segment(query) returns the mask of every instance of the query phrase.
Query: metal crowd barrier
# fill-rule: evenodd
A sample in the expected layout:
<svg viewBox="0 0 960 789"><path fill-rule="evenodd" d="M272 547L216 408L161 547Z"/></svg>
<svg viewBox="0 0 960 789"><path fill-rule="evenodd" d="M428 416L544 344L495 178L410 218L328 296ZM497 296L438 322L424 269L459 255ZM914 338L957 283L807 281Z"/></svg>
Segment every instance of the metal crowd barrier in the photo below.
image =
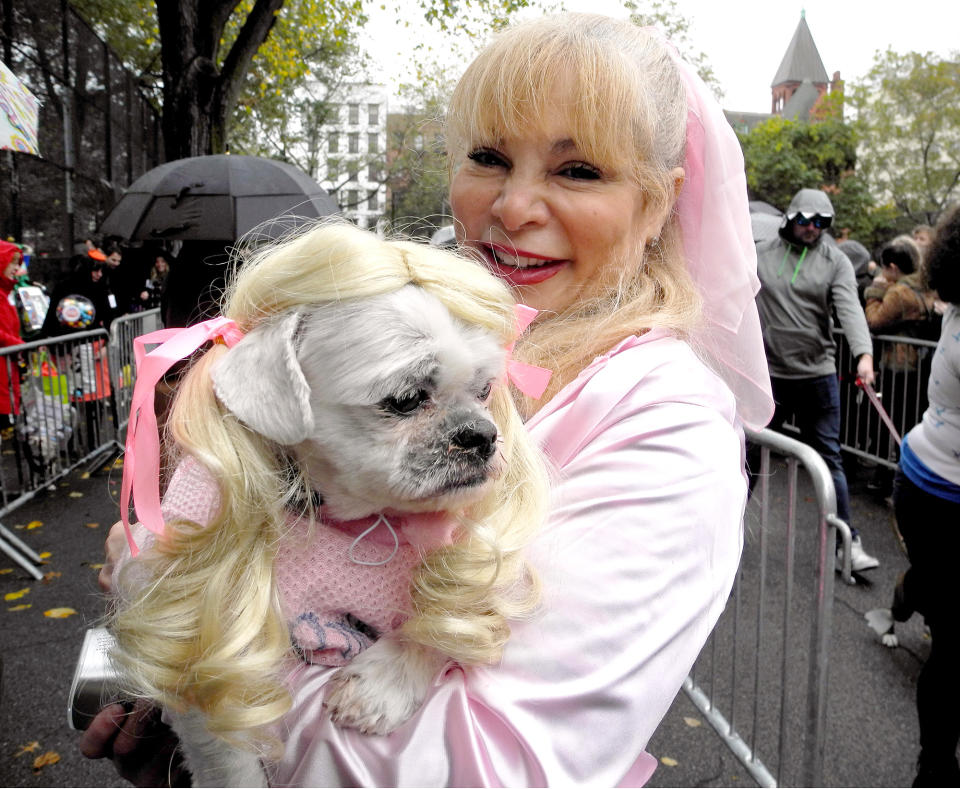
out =
<svg viewBox="0 0 960 789"><path fill-rule="evenodd" d="M116 319L112 322L110 331L111 337L110 345L112 377L118 421L118 434L125 430L129 420L133 389L133 385L136 379L136 369L133 348L133 339L139 336L163 328L159 308L127 315Z"/></svg>
<svg viewBox="0 0 960 789"><path fill-rule="evenodd" d="M927 386L932 358L937 342L892 335L875 335L873 339L875 367L877 371L877 380L874 387L901 437L920 421L927 406ZM855 383L856 362L841 332L837 329L837 367L840 378L841 418L841 446L846 452L892 469L896 468L898 460L897 446L877 413Z"/></svg>
<svg viewBox="0 0 960 789"><path fill-rule="evenodd" d="M122 435L128 421L136 370L133 357L133 337L160 327L159 309L120 317L112 325L110 335L102 329L35 341L0 349L0 367L6 374L6 388L0 392L0 414L8 414L0 436L0 549L39 581L43 577L36 566L42 559L1 522L8 514L80 466L97 467L122 449Z"/></svg>
<svg viewBox="0 0 960 789"><path fill-rule="evenodd" d="M836 515L836 497L832 478L824 461L810 446L767 429L747 435L750 442L760 448L760 469L747 512L744 556L728 606L683 686L687 695L759 786L821 786L826 735L828 676L837 529L849 556L850 530ZM785 471L771 465L771 452L784 456ZM842 569L843 579L852 583L849 557ZM779 698L771 698L769 688L778 688Z"/></svg>

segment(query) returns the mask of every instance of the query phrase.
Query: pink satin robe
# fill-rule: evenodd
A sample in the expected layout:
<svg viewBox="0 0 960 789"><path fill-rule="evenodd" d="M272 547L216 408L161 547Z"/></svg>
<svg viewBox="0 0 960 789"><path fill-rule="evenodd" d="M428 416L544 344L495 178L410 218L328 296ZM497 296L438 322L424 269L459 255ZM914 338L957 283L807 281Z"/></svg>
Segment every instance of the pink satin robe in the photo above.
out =
<svg viewBox="0 0 960 789"><path fill-rule="evenodd" d="M558 469L548 527L530 548L530 558L541 574L546 592L542 609L532 620L516 624L501 664L490 668L448 668L437 680L431 696L412 720L388 737L368 737L332 726L322 707L325 684L333 669L303 664L290 677L295 706L278 727L288 746L283 761L267 766L273 786L642 786L657 764L644 750L724 607L739 563L747 485L743 469L743 440L731 392L686 346L662 330L627 339L587 368L532 418L527 426Z"/></svg>

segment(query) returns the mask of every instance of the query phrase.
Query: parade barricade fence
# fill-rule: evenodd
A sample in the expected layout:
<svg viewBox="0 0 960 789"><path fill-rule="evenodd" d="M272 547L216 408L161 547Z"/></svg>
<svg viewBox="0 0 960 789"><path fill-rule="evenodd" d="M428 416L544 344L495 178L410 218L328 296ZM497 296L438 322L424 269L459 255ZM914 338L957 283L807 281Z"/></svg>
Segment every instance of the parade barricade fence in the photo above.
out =
<svg viewBox="0 0 960 789"><path fill-rule="evenodd" d="M725 610L684 685L684 691L759 786L822 786L828 695L828 662L831 632L836 537L838 529L849 557L850 529L836 515L835 486L826 464L812 448L790 437L767 429L747 435L750 442L760 448L760 467L745 519L745 546L738 577ZM845 581L853 582L848 559L841 571ZM772 464L771 452L783 458Z"/></svg>
<svg viewBox="0 0 960 789"><path fill-rule="evenodd" d="M920 421L928 404L927 387L931 364L937 342L894 335L873 335L874 361L878 377L874 386L882 405L889 415L901 437ZM841 332L837 330L837 367L840 378L841 412L841 448L853 455L892 469L896 468L899 456L897 445L875 409L856 385L855 377L856 362Z"/></svg>
<svg viewBox="0 0 960 789"><path fill-rule="evenodd" d="M0 393L9 424L0 433L0 549L38 580L43 578L36 566L42 559L1 522L7 515L81 465L94 468L122 449L122 434L128 420L136 372L133 357L133 337L159 327L159 309L121 317L113 322L110 335L102 329L35 341L0 349L0 365L6 374L6 388Z"/></svg>
<svg viewBox="0 0 960 789"><path fill-rule="evenodd" d="M162 328L159 308L122 316L111 323L110 336L111 369L117 415L117 435L123 434L129 421L133 390L136 377L136 368L132 341L139 336Z"/></svg>

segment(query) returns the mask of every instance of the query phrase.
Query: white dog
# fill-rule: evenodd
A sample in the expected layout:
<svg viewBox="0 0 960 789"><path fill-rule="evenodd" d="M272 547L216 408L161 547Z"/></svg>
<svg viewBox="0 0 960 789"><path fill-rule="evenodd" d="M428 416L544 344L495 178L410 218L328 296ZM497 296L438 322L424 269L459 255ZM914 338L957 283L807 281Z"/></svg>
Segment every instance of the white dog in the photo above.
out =
<svg viewBox="0 0 960 789"><path fill-rule="evenodd" d="M488 408L492 386L503 385L505 355L502 338L453 318L439 299L419 287L410 284L396 291L360 301L322 304L280 313L259 324L212 365L211 377L218 401L244 425L283 448L301 465L322 502L322 515L342 522L382 515L388 521L402 520L405 514L459 511L484 496L502 473L499 431ZM372 624L350 620L360 638L382 636L337 671L329 682L326 704L335 723L375 734L387 734L414 714L448 655L405 638L399 631L382 633ZM171 715L195 785L267 785L258 756L231 745L209 732L199 712Z"/></svg>

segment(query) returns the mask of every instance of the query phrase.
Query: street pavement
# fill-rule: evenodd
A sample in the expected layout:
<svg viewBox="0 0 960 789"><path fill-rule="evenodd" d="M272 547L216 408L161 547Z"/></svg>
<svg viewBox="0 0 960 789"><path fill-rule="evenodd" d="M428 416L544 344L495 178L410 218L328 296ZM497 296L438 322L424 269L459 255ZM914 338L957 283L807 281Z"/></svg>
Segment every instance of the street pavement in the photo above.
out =
<svg viewBox="0 0 960 789"><path fill-rule="evenodd" d="M38 583L0 553L0 590L5 596L2 617L2 697L0 701L0 786L35 787L124 786L109 763L85 760L77 750L78 735L66 726L67 693L85 627L95 624L104 611L95 581L107 529L117 519L121 469L116 467L88 474L78 471L2 520L38 552L50 553L42 570L49 576ZM867 470L851 468L853 519L862 531L865 546L881 560L881 567L864 575L869 582L850 587L838 581L835 590L824 784L828 786L909 786L914 775L917 735L914 696L917 675L930 646L918 617L898 629L902 646L894 651L882 647L863 621L864 611L888 605L896 575L908 566L891 529L892 514L881 498L866 490ZM649 785L656 787L691 786L737 787L755 784L682 691L647 749L662 762ZM779 681L769 679L761 688L762 700L779 697ZM77 611L62 619L44 614L60 607ZM787 777L796 774L797 767L790 754L784 764ZM802 561L797 576L797 588L806 590ZM748 516L748 549L756 538ZM783 503L773 502L773 519ZM798 552L805 549L805 540L798 539ZM604 736L596 731L585 737Z"/></svg>

